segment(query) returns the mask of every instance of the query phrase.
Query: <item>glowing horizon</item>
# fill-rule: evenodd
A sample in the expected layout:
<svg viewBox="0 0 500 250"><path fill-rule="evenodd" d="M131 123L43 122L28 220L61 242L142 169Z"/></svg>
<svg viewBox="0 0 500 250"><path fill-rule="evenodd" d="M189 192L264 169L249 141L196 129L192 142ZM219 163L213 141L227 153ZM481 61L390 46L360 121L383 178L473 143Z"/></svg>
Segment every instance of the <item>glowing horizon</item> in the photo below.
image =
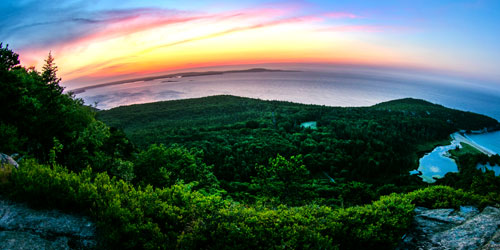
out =
<svg viewBox="0 0 500 250"><path fill-rule="evenodd" d="M48 52L52 51L64 82L70 84L86 78L99 79L132 75L152 74L172 70L222 65L276 63L341 63L407 67L460 72L479 77L499 79L500 56L495 44L499 40L499 35L492 33L480 40L466 37L485 35L484 30L499 16L491 16L499 10L494 2L483 2L477 6L465 1L462 5L449 2L429 6L385 3L377 4L354 1L334 4L322 1L283 3L244 1L238 4L221 2L217 4L189 3L181 5L169 4L158 5L154 2L108 1L96 6L79 2L59 6L51 2L27 2L2 7L2 11L12 10L9 20L18 22L10 29L0 29L0 36L8 38L3 41L19 53L23 64L40 69ZM456 16L475 17L468 26L457 27L453 26ZM458 34L461 29L474 30L475 34ZM36 19L23 18L27 13L34 13ZM447 10L436 12L437 7ZM448 11L456 11L451 16Z"/></svg>

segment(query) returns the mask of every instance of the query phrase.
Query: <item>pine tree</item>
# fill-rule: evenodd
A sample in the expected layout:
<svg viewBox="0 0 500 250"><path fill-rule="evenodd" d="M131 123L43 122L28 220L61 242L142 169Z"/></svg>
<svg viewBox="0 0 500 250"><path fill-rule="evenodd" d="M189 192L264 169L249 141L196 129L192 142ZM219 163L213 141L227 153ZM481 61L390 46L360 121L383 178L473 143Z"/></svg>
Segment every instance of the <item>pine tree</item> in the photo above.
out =
<svg viewBox="0 0 500 250"><path fill-rule="evenodd" d="M63 88L58 84L61 82L61 78L58 78L57 75L58 68L55 64L54 62L54 58L51 53L50 51L46 60L45 59L45 64L42 69L42 79L48 84L53 86L58 90L62 92Z"/></svg>

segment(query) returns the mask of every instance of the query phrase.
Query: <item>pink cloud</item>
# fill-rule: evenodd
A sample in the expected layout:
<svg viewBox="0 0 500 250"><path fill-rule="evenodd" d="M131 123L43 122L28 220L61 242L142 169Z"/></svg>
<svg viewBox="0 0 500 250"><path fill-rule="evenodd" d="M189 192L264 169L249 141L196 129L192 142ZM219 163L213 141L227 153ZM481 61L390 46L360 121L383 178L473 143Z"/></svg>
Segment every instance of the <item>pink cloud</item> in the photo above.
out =
<svg viewBox="0 0 500 250"><path fill-rule="evenodd" d="M200 20L223 21L234 20L241 24L249 24L244 26L237 26L209 34L189 38L157 46L146 48L139 53L145 53L163 47L168 47L190 42L217 37L236 32L273 26L290 23L310 22L323 20L317 16L281 17L292 14L289 10L281 9L253 9L238 11L232 11L213 14L193 13L181 13L172 11L144 10L136 11L127 14L121 11L105 13L109 16L106 21L101 23L99 29L88 35L80 37L75 40L64 41L58 46L60 50L72 51L76 47L84 48L89 44L99 41L127 35L160 27L177 24L187 23ZM110 60L82 67L66 73L68 75L86 71L109 67L122 58L114 58Z"/></svg>
<svg viewBox="0 0 500 250"><path fill-rule="evenodd" d="M86 26L81 28L92 27L87 32L71 38L59 41L55 44L49 45L54 50L64 54L70 54L74 51L85 48L93 43L109 39L117 38L140 32L168 26L193 22L197 25L201 23L209 25L213 23L217 24L221 21L228 25L215 30L211 33L194 35L190 37L183 37L176 40L169 39L162 44L151 44L147 47L141 48L138 54L150 52L160 48L169 47L200 40L212 38L243 31L288 24L303 23L317 23L310 29L326 32L377 32L384 31L388 27L364 25L325 26L328 24L320 22L330 19L350 19L361 18L357 14L345 12L335 12L321 13L314 15L299 16L300 9L284 6L280 8L257 8L216 13L184 12L172 10L156 9L136 9L132 10L100 12L92 20L92 26ZM83 66L66 73L67 77L71 78L84 72L93 72L113 67L117 64L122 64L122 57L103 59L90 65Z"/></svg>
<svg viewBox="0 0 500 250"><path fill-rule="evenodd" d="M144 53L160 48L168 47L186 43L194 41L197 41L205 39L213 38L229 34L237 32L262 28L280 25L285 24L307 22L314 22L323 20L324 19L314 16L303 16L299 17L294 17L286 18L253 24L247 26L237 27L214 33L196 37L194 37L154 47L152 47L142 51Z"/></svg>
<svg viewBox="0 0 500 250"><path fill-rule="evenodd" d="M282 16L292 14L282 9L251 9L249 10L227 12L209 15L192 15L185 13L183 14L188 16L173 15L172 13L164 13L160 12L147 15L140 13L126 17L128 18L113 19L99 31L87 36L83 37L77 41L67 42L66 46L73 46L76 44L89 44L96 40L112 38L159 27L175 24L185 23L200 20L213 20L217 21L234 19L247 21L249 25L231 28L219 32L177 41L162 45L149 48L141 52L146 52L163 47L168 47L194 41L216 37L236 32L273 26L290 23L311 22L320 21L324 19L316 16L300 16L280 18Z"/></svg>
<svg viewBox="0 0 500 250"><path fill-rule="evenodd" d="M81 45L90 44L96 41L114 38L169 25L179 24L202 20L208 20L217 21L230 20L234 19L248 23L252 26L265 26L260 24L254 25L253 23L264 22L261 20L271 20L285 15L289 15L290 9L283 8L281 9L252 9L211 14L200 13L178 12L167 10L141 9L129 12L123 11L114 11L103 13L109 17L106 17L95 30L87 35L81 36L71 40L60 41L59 47L71 47ZM287 22L283 19L271 22ZM301 17L296 17L295 20L304 19ZM245 28L241 28L243 31Z"/></svg>
<svg viewBox="0 0 500 250"><path fill-rule="evenodd" d="M240 27L235 27L209 35L202 36L175 42L167 46L218 36L234 32L271 26L289 23L320 21L325 17L320 15L314 16L294 16L297 11L297 7L292 5L287 6L274 6L267 8L258 8L214 13L184 12L172 10L158 9L150 9L146 8L129 10L108 11L96 13L87 26L75 26L83 32L77 32L72 36L66 38L58 39L41 47L24 48L24 53L35 54L39 51L45 51L49 48L53 50L72 50L76 47L84 48L88 45L99 41L120 37L143 31L165 26L185 23L202 20L220 21L229 20L234 20L247 25ZM350 17L355 15L348 13L330 13L327 15L340 17L343 16Z"/></svg>

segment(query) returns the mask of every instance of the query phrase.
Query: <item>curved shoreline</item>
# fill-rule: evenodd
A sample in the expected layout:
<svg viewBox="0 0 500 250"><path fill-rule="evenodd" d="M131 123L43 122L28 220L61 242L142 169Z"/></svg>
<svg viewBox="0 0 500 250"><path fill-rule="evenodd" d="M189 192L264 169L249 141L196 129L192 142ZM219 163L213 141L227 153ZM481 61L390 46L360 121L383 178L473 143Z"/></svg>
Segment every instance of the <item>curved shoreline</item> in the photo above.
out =
<svg viewBox="0 0 500 250"><path fill-rule="evenodd" d="M456 132L450 135L451 138L450 145L444 145L435 147L431 152L427 153L419 159L419 164L418 169L410 171L410 175L415 174L421 178L425 182L430 183L434 183L436 179L442 178L446 173L453 172L458 172L458 165L455 158L448 152L456 147L462 148L461 143L467 144L476 149L480 152L489 156L496 154L496 153L485 147L477 143L470 138L467 137L467 135L461 132ZM437 167L436 170L431 169L436 166L428 163L425 167L422 162L425 158L430 156L435 153L439 154L439 157L445 158L452 161L455 165L457 167L457 171L446 171L442 174L436 174L442 172L444 166L444 162L441 167Z"/></svg>
<svg viewBox="0 0 500 250"><path fill-rule="evenodd" d="M488 149L480 145L469 138L464 134L463 136L461 133L457 132L451 135L451 136L453 140L455 140L460 143L461 142L468 144L476 149L481 152L489 156L491 156L495 154L495 153Z"/></svg>

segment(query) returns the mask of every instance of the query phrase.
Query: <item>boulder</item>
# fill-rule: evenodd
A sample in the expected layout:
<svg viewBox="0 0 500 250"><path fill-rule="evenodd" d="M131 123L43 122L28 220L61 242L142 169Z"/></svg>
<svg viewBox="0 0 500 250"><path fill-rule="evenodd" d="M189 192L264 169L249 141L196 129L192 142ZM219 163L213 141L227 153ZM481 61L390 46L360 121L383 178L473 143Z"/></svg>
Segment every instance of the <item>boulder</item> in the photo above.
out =
<svg viewBox="0 0 500 250"><path fill-rule="evenodd" d="M85 216L68 214L55 210L34 210L23 204L16 203L0 199L0 249L90 249L96 246L95 231L95 224Z"/></svg>
<svg viewBox="0 0 500 250"><path fill-rule="evenodd" d="M0 164L3 169L4 164L8 164L14 166L16 168L20 167L19 166L17 162L10 156L6 154L2 153L0 153Z"/></svg>
<svg viewBox="0 0 500 250"><path fill-rule="evenodd" d="M477 208L469 206L463 206L460 210L450 209L429 209L419 207L415 209L415 216L410 229L396 249L432 249L436 250L447 249L500 249L500 209L492 207L486 207L481 213Z"/></svg>

